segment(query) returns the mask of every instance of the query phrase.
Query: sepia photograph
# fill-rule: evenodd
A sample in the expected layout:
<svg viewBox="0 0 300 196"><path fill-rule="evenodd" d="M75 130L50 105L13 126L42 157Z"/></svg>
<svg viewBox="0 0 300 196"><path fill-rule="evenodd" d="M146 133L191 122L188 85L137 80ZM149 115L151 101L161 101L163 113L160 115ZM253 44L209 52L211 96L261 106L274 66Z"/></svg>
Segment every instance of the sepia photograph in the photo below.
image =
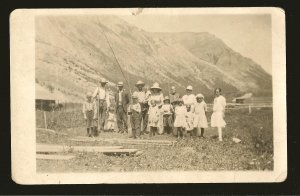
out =
<svg viewBox="0 0 300 196"><path fill-rule="evenodd" d="M28 50L31 58L30 63L23 59L14 64L15 68L29 64L26 72L17 71L13 73L18 74L13 83L18 88L27 88L30 96L24 100L28 105L23 107L29 108L28 119L22 118L29 135L16 131L12 136L12 145L21 146L13 149L12 161L25 154L24 147L33 154L29 157L32 168L26 175L33 171L38 176L37 180L25 182L46 183L82 183L91 173L91 183L186 182L180 177L187 178L194 182L222 182L222 178L214 180L221 176L236 183L238 175L244 181L283 181L286 176L286 160L285 53L277 54L276 51L285 52L281 49L284 39L284 14L281 10L262 8L172 9L129 8L125 9L113 9L19 10L11 20L11 24L15 24L15 35L11 38L16 49L25 38L18 41L17 26L13 21L19 21L29 13L31 30ZM20 109L17 102L22 99L22 95L16 95L15 110L14 117L25 111ZM27 138L28 147L19 143L20 137ZM98 179L105 175L109 176L106 182ZM23 127L19 120L14 123L18 127ZM243 173L250 174L248 179L243 177ZM12 58L19 55L15 51ZM126 174L136 176L126 178ZM54 180L46 180L52 176ZM278 17L282 20L273 20Z"/></svg>

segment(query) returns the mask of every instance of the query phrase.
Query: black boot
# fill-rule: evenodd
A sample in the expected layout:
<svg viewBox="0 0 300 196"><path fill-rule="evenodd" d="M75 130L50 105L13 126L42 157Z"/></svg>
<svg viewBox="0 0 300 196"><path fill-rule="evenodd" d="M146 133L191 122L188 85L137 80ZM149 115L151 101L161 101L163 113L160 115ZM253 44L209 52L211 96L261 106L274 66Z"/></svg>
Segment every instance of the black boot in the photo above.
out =
<svg viewBox="0 0 300 196"><path fill-rule="evenodd" d="M91 135L90 134L90 130L91 129L87 128L87 136Z"/></svg>
<svg viewBox="0 0 300 196"><path fill-rule="evenodd" d="M201 133L200 137L204 138L204 128L201 128Z"/></svg>

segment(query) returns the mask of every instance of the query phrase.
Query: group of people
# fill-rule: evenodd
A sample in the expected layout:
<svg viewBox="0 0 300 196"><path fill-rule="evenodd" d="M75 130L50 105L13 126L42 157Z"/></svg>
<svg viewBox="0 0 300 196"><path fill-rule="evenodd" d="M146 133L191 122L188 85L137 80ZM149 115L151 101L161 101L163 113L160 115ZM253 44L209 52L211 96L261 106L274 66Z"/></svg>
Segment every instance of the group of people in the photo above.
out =
<svg viewBox="0 0 300 196"><path fill-rule="evenodd" d="M141 81L136 82L136 90L130 95L124 88L123 82L117 82L118 91L114 94L115 104L110 103L109 94L105 87L107 83L104 79L100 81L100 86L95 89L94 93L88 92L87 99L83 105L83 112L87 127L87 133L89 137L97 136L102 130L115 131L115 121L117 125L119 133L128 133L128 125L127 123L129 115L132 131L130 138L139 138L148 133L150 138L158 134L172 134L176 137L185 139L188 133L195 137L204 137L204 131L208 126L206 114L207 110L207 106L204 100L204 96L200 93L196 95L193 92L193 87L189 85L186 89L186 94L181 97L176 91L176 87L172 86L169 95L163 96L162 90L156 81L149 89L144 89L145 83ZM213 111L210 123L212 127L217 127L218 131L219 141L222 141L222 130L225 126L224 116L226 103L225 99L221 94L221 88L215 89L215 96L213 106Z"/></svg>

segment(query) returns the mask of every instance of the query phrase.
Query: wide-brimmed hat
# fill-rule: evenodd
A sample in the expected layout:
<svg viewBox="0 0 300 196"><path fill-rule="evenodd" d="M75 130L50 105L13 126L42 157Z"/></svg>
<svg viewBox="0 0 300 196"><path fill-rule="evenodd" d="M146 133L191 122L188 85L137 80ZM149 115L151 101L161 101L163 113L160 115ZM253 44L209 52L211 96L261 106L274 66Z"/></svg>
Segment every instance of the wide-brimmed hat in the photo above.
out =
<svg viewBox="0 0 300 196"><path fill-rule="evenodd" d="M196 98L204 98L204 96L200 93L196 95Z"/></svg>
<svg viewBox="0 0 300 196"><path fill-rule="evenodd" d="M90 92L89 91L86 95L87 99L89 97L92 97L92 93Z"/></svg>
<svg viewBox="0 0 300 196"><path fill-rule="evenodd" d="M171 87L172 90L176 90L176 87L174 86Z"/></svg>
<svg viewBox="0 0 300 196"><path fill-rule="evenodd" d="M123 82L119 82L118 81L117 86L123 86L124 85Z"/></svg>
<svg viewBox="0 0 300 196"><path fill-rule="evenodd" d="M104 78L100 80L100 83L108 83Z"/></svg>
<svg viewBox="0 0 300 196"><path fill-rule="evenodd" d="M137 86L140 85L144 86L146 84L140 80L138 81L137 82L135 85Z"/></svg>
<svg viewBox="0 0 300 196"><path fill-rule="evenodd" d="M158 83L156 82L155 82L150 89L157 89L161 90L161 88L160 88Z"/></svg>
<svg viewBox="0 0 300 196"><path fill-rule="evenodd" d="M169 100L170 100L169 96L165 96L164 99L164 101Z"/></svg>
<svg viewBox="0 0 300 196"><path fill-rule="evenodd" d="M180 97L177 101L179 104L180 102L183 103L183 99L181 98Z"/></svg>
<svg viewBox="0 0 300 196"><path fill-rule="evenodd" d="M186 90L193 90L193 88L190 84L189 86L187 86Z"/></svg>

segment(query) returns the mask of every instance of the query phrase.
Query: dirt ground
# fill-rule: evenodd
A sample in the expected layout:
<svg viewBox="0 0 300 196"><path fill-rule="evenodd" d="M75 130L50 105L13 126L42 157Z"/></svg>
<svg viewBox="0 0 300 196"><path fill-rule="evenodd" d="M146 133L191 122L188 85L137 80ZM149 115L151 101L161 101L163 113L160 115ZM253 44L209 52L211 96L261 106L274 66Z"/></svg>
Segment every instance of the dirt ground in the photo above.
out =
<svg viewBox="0 0 300 196"><path fill-rule="evenodd" d="M137 155L133 155L111 156L100 153L76 152L67 152L64 154L75 155L75 158L70 160L37 160L37 172L96 172L119 171L165 171L212 170L273 170L273 144L272 109L254 109L250 115L247 110L236 111L228 111L225 118L227 125L223 132L224 142L219 142L217 138L217 130L212 128L205 129L205 139L194 139L178 140L171 135L156 135L153 139L158 140L162 139L166 140L177 141L174 146L136 145L128 145L115 143L95 142L79 142L71 141L68 139L86 135L86 131L84 127L68 128L57 130L68 134L67 136L57 135L38 131L36 139L38 143L74 145L107 146L116 145L120 145L126 148L135 148L141 150L143 154ZM128 138L129 134L109 133L100 133L99 138ZM231 139L234 137L241 139L241 143L236 143Z"/></svg>

